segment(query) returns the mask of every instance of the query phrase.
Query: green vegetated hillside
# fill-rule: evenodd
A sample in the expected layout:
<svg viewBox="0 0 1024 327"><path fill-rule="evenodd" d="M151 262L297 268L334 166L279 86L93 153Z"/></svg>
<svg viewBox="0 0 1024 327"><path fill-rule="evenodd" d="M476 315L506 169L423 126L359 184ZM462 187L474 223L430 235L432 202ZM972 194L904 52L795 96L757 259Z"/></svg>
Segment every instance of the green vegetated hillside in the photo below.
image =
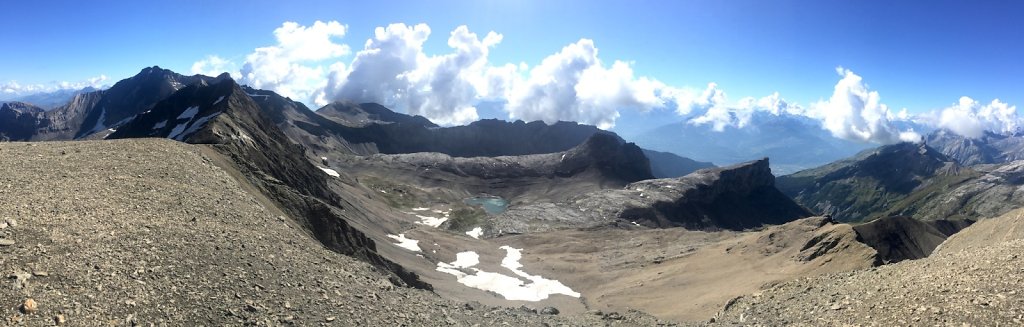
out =
<svg viewBox="0 0 1024 327"><path fill-rule="evenodd" d="M820 167L777 178L777 185L780 190L816 213L832 215L837 220L850 222L865 221L895 215L918 216L921 210L928 207L927 203L980 176L979 172L961 166L941 153L923 144L899 143L861 152L856 156Z"/></svg>

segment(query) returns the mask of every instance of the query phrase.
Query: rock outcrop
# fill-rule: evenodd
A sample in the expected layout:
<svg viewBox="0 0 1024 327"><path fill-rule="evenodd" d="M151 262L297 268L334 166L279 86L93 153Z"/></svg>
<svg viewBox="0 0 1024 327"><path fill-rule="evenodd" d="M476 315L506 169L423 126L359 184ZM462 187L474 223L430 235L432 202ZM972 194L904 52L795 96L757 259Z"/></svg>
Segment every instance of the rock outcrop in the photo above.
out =
<svg viewBox="0 0 1024 327"><path fill-rule="evenodd" d="M41 108L28 103L18 102L8 102L0 105L0 141L21 140L25 140L31 138L45 111Z"/></svg>
<svg viewBox="0 0 1024 327"><path fill-rule="evenodd" d="M508 231L522 232L539 228L530 224L531 220L540 220L541 229L596 226L621 222L659 228L680 227L696 230L742 230L768 225L776 225L811 216L809 211L794 202L775 188L768 158L727 167L706 169L678 178L644 180L629 184L621 189L610 189L595 191L573 197L560 204L538 204L519 206L510 209L497 218L498 228Z"/></svg>
<svg viewBox="0 0 1024 327"><path fill-rule="evenodd" d="M768 159L755 161L722 168L705 169L680 178L648 180L631 184L626 187L626 193L641 193L636 202L625 207L616 214L617 219L633 221L660 227L680 226L691 229L722 229L741 230L760 226L781 224L811 215L809 211L795 203L775 188L774 183L775 179L771 172ZM600 208L599 200L589 202Z"/></svg>
<svg viewBox="0 0 1024 327"><path fill-rule="evenodd" d="M923 221L914 219L910 217L899 216L878 219L867 223L853 226L859 241L872 247L877 251L876 264L880 265L902 261L925 258L937 247L949 237L972 224L974 220L945 220Z"/></svg>

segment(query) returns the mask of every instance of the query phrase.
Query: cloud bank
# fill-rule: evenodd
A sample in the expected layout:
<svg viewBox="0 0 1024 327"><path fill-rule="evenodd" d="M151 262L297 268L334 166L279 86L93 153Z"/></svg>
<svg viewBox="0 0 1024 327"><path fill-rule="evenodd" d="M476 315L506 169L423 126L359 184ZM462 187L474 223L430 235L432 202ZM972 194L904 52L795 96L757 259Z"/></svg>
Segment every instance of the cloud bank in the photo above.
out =
<svg viewBox="0 0 1024 327"><path fill-rule="evenodd" d="M806 107L787 101L778 92L762 97L743 97L733 102L716 82L699 89L667 85L651 77L637 75L628 61L602 59L593 40L584 38L564 46L531 67L528 63L493 63L490 53L501 44L504 36L493 31L483 34L474 33L466 26L459 26L447 34L448 51L430 55L423 50L433 31L427 24L408 25L399 23L377 28L356 52L341 40L349 32L347 26L336 21L316 21L310 27L287 21L273 31L276 44L254 49L240 65L216 55L208 56L192 64L192 73L215 75L228 70L239 82L258 88L270 89L315 108L337 100L380 103L400 111L423 116L443 125L463 124L479 119L476 105L483 101L499 103L510 119L541 120L550 123L562 120L594 125L606 129L614 127L623 110L671 110L691 125L707 127L715 131L750 126L757 113L804 116L820 121L822 127L837 138L882 144L921 140L915 131L897 127L912 122L935 128L946 128L968 137L979 137L985 131L1014 132L1022 125L1014 107L996 100L985 104L964 96L952 107L912 116L905 109L895 112L882 102L878 91L870 90L862 77L843 67L836 68L839 77L831 96Z"/></svg>
<svg viewBox="0 0 1024 327"><path fill-rule="evenodd" d="M32 94L43 93L48 93L67 90L78 90L89 87L98 88L103 88L107 87L108 76L100 75L99 76L88 78L84 80L72 82L68 81L56 81L48 83L22 84L15 81L10 81L0 84L0 99L9 99Z"/></svg>
<svg viewBox="0 0 1024 327"><path fill-rule="evenodd" d="M308 27L289 21L274 31L276 45L258 48L246 57L239 70L234 63L214 54L192 64L192 73L212 75L227 71L242 83L258 88L270 89L311 105L321 106L333 101L378 102L411 114L422 115L440 124L463 124L479 119L475 104L485 100L503 102L510 118L554 122L564 120L596 125L606 129L614 126L620 110L648 110L675 106L684 93L651 78L635 76L630 63L617 60L607 64L598 57L598 49L592 40L582 39L549 56L532 68L525 63L496 64L489 61L489 52L503 40L502 35L492 31L481 36L460 25L448 37L449 53L431 55L424 52L423 45L433 33L428 25L393 24L375 29L374 34L349 61L342 61L351 55L350 47L335 40L346 35L347 27L337 22L317 22Z"/></svg>
<svg viewBox="0 0 1024 327"><path fill-rule="evenodd" d="M982 103L965 96L960 98L958 103L942 110L924 115L933 125L950 130L960 135L972 138L980 138L986 130L998 133L1010 133L1017 132L1022 125L1021 118L1017 115L1015 106L1011 106L996 99L987 104Z"/></svg>

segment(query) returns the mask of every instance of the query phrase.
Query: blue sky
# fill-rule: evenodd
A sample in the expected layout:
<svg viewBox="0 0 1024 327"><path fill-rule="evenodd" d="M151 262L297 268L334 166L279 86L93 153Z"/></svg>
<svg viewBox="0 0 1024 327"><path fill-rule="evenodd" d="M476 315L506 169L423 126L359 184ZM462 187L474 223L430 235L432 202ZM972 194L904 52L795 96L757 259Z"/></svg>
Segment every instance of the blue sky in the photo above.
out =
<svg viewBox="0 0 1024 327"><path fill-rule="evenodd" d="M1013 105L1024 105L1024 65L1019 58L1024 51L1024 31L1018 20L1024 16L1024 2L1004 1L868 1L525 1L434 1L385 2L310 1L304 2L256 1L6 1L0 6L6 14L0 36L7 50L0 52L0 82L39 83L82 80L102 74L114 81L130 76L146 66L157 65L187 74L192 64L210 54L239 62L255 48L275 44L272 32L287 20L307 26L317 20L339 22L350 27L341 41L357 52L376 27L394 23L428 23L433 33L424 46L426 54L451 52L445 43L448 33L462 24L481 36L491 30L503 34L503 40L491 50L489 62L497 64L525 62L531 66L581 38L592 39L603 61L628 60L636 76L647 76L673 86L701 88L715 81L731 98L764 96L776 91L789 101L805 104L830 97L837 80L837 65L853 70L892 108L907 108L914 113L950 106L962 95L986 102L996 98Z"/></svg>

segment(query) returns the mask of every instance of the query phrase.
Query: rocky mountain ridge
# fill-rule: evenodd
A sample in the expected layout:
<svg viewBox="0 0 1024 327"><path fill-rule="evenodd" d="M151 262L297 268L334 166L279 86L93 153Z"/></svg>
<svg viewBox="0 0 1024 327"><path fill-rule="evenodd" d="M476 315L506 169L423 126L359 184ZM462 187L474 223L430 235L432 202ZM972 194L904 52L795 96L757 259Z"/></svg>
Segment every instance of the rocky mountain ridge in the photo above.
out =
<svg viewBox="0 0 1024 327"><path fill-rule="evenodd" d="M998 134L986 131L981 137L975 139L962 136L948 130L940 129L926 135L925 143L950 157L966 167L981 164L1001 164L1024 159L1024 136L1017 134Z"/></svg>
<svg viewBox="0 0 1024 327"><path fill-rule="evenodd" d="M680 227L693 230L743 230L768 225L780 224L811 216L810 212L797 204L776 189L767 158L727 167L704 169L679 178L654 179L635 182L622 187L594 191L570 197L555 205L542 203L517 206L496 217L496 229L516 233L563 228L591 227L621 223L661 228Z"/></svg>
<svg viewBox="0 0 1024 327"><path fill-rule="evenodd" d="M941 153L923 144L899 143L865 151L853 157L820 167L780 177L778 181L779 189L813 211L830 215L839 221L864 221L892 215L908 215L912 213L895 211L896 203L912 197L912 194L935 195L937 191L959 183L973 176L973 171L964 168Z"/></svg>

